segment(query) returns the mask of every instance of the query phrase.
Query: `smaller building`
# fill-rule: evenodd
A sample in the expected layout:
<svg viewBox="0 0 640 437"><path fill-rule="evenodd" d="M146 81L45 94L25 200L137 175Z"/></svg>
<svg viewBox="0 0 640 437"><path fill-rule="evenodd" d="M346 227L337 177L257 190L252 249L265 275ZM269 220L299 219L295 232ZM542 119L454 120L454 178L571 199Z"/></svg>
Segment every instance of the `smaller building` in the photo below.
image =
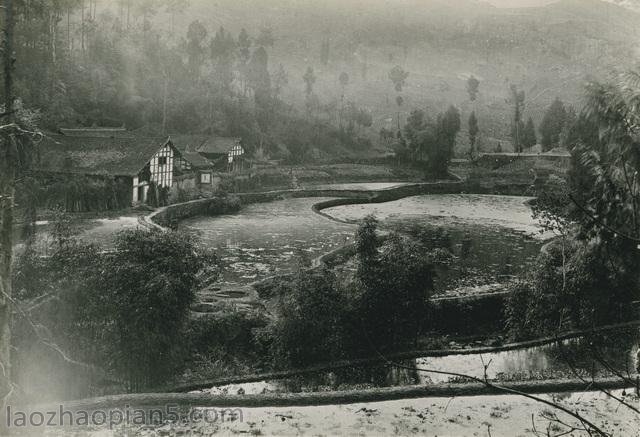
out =
<svg viewBox="0 0 640 437"><path fill-rule="evenodd" d="M245 163L245 151L241 144L241 139L230 137L208 136L195 148L197 152L212 162L217 170L230 172L244 169Z"/></svg>

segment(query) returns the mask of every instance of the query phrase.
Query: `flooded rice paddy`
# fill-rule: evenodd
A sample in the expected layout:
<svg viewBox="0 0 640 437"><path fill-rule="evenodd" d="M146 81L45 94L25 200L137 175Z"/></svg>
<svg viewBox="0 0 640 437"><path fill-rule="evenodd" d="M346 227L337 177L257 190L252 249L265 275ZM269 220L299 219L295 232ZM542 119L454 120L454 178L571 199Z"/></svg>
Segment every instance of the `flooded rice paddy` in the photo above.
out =
<svg viewBox="0 0 640 437"><path fill-rule="evenodd" d="M537 227L525 198L511 196L446 195L422 195L380 204L346 205L323 210L338 221L330 220L313 212L311 206L328 198L302 198L281 200L245 206L239 213L214 217L195 217L181 222L181 228L198 236L202 243L217 251L224 268L220 284L222 288L243 286L272 275L291 272L301 263L305 263L352 241L357 222L369 214L374 214L380 221L381 231L395 230L406 231L416 227L435 236L446 234L447 243L455 258L449 267L439 271L440 276L436 283L436 291L451 294L469 294L492 290L498 285L516 274L536 257L542 244ZM371 184L356 184L371 189Z"/></svg>
<svg viewBox="0 0 640 437"><path fill-rule="evenodd" d="M354 226L329 220L312 211L312 205L328 198L297 198L254 204L243 207L239 213L214 217L197 217L185 220L180 223L180 228L197 235L203 243L216 250L223 263L224 270L221 279L221 286L242 285L280 273L292 272L301 263L307 263L315 258L352 241L354 230Z"/></svg>
<svg viewBox="0 0 640 437"><path fill-rule="evenodd" d="M372 215L384 223L403 220L423 220L428 217L428 223L454 226L461 223L489 226L496 226L503 229L509 229L533 235L539 235L539 229L536 222L532 216L531 209L526 203L530 198L515 196L479 195L461 194L447 194L445 195L423 195L409 197L394 201L384 203L347 205L325 209L323 212L337 219L347 221L359 221L367 215Z"/></svg>
<svg viewBox="0 0 640 437"><path fill-rule="evenodd" d="M600 336L591 340L575 339L534 347L492 353L463 355L455 354L438 357L423 357L412 360L405 360L391 364L366 365L310 374L284 379L263 381L214 387L209 390L212 394L256 394L272 392L294 392L336 390L432 384L465 381L458 377L437 372L457 373L478 378L484 378L485 364L488 379L493 381L528 380L581 377L588 381L593 376L613 376L604 366L609 366L622 374L632 373L638 364L637 357L640 333L637 329Z"/></svg>

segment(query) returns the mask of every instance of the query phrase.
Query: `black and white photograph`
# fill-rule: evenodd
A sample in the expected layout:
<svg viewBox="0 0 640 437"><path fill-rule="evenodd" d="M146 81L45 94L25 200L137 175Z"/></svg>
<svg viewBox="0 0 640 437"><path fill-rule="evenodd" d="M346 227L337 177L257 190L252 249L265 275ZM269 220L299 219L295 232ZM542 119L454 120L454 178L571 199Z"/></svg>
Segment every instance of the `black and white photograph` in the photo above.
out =
<svg viewBox="0 0 640 437"><path fill-rule="evenodd" d="M0 437L418 436L443 437L640 437L640 0L0 0Z"/></svg>

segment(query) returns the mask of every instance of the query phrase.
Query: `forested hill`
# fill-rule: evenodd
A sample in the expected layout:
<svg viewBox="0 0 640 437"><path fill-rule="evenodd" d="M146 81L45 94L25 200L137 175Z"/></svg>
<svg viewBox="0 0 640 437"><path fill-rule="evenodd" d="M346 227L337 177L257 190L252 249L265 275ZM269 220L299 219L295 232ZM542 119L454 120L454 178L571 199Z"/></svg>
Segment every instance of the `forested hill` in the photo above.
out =
<svg viewBox="0 0 640 437"><path fill-rule="evenodd" d="M464 121L474 109L479 119L481 145L509 139L511 107L507 95L511 84L526 92L525 119L531 116L538 125L544 110L556 96L577 107L586 77L605 77L614 69L632 65L638 57L640 14L615 4L596 0L564 0L543 7L511 9L498 8L477 0L326 0L319 2L292 0L88 0L61 2L22 2L18 22L18 54L19 92L27 105L42 110L44 127L83 125L123 125L132 128L164 126L166 130L194 133L206 131L249 137L254 147L267 146L275 153L291 148L310 118L337 126L344 119L356 120L357 134L376 143L381 127L394 128L399 114L403 123L411 109L422 108L433 119L451 103L459 108ZM278 96L279 105L262 105L262 114L287 114L288 119L263 117L248 106L229 103L240 94L253 96L256 85ZM410 74L397 92L388 74L397 64ZM468 77L480 80L478 98L472 102L466 89ZM333 134L327 133L326 138L307 138L308 142L330 142ZM354 150L362 149L364 143L351 139ZM310 67L313 74L302 79Z"/></svg>
<svg viewBox="0 0 640 437"><path fill-rule="evenodd" d="M471 74L481 80L479 100L474 104L486 135L505 139L509 134L509 107L506 102L509 83L515 83L527 93L527 111L538 124L545 109L557 95L566 102L577 104L586 77L601 77L610 73L614 66L629 64L638 57L640 15L618 6L596 0L565 0L544 7L512 9L496 8L486 3L463 0L387 0L303 2L290 0L262 1L259 14L249 14L257 8L251 0L228 1L222 0L200 5L194 4L185 13L183 19L198 17L212 27L222 26L236 32L245 27L256 32L265 27L273 29L276 40L271 57L272 64L282 62L290 76L286 97L302 105L304 95L302 77L308 65L315 68L317 92L327 100L340 98L341 93L338 78L342 70L349 74L350 82L346 90L348 97L374 111L374 122L380 127L395 115L396 109L394 88L388 77L389 70L397 63L410 73L403 94L403 112L419 106L433 114L451 104L460 106L463 113L471 108L465 88L467 79ZM322 45L327 39L330 45L328 62L323 64Z"/></svg>

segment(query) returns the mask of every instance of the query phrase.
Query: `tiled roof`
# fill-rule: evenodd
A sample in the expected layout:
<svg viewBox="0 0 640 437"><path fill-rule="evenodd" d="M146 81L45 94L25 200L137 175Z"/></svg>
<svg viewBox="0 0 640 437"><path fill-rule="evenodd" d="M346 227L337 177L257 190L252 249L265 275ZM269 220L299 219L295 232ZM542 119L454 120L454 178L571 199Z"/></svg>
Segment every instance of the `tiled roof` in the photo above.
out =
<svg viewBox="0 0 640 437"><path fill-rule="evenodd" d="M113 129L114 136L105 135L112 129L59 129L65 134L55 133L46 135L40 146L39 169L47 171L93 175L136 176L158 150L170 141L182 156L196 168L211 168L214 164L198 152L205 149L209 153L225 154L240 140L233 138L228 138L199 135L178 135L150 137L135 135L123 130ZM80 134L87 131L86 135Z"/></svg>
<svg viewBox="0 0 640 437"><path fill-rule="evenodd" d="M207 140L208 136L198 135L170 135L169 138L172 143L182 156L196 168L210 168L213 164L206 158L197 152L197 148Z"/></svg>
<svg viewBox="0 0 640 437"><path fill-rule="evenodd" d="M169 138L177 149L181 151L187 151L196 152L197 148L199 147L207 140L208 136L204 135L198 135L176 134L170 134Z"/></svg>
<svg viewBox="0 0 640 437"><path fill-rule="evenodd" d="M240 139L238 138L229 137L209 136L206 140L197 147L196 150L201 153L208 154L225 154L229 152L234 146L240 143Z"/></svg>
<svg viewBox="0 0 640 437"><path fill-rule="evenodd" d="M194 151L186 150L178 150L179 152L185 160L192 164L193 167L198 169L207 168L211 168L213 165L213 163L203 156L198 153Z"/></svg>
<svg viewBox="0 0 640 437"><path fill-rule="evenodd" d="M140 172L153 155L167 142L166 137L146 138L139 137L115 138L88 137L47 134L39 147L40 151L39 168L43 170L59 172L95 175L133 176Z"/></svg>

